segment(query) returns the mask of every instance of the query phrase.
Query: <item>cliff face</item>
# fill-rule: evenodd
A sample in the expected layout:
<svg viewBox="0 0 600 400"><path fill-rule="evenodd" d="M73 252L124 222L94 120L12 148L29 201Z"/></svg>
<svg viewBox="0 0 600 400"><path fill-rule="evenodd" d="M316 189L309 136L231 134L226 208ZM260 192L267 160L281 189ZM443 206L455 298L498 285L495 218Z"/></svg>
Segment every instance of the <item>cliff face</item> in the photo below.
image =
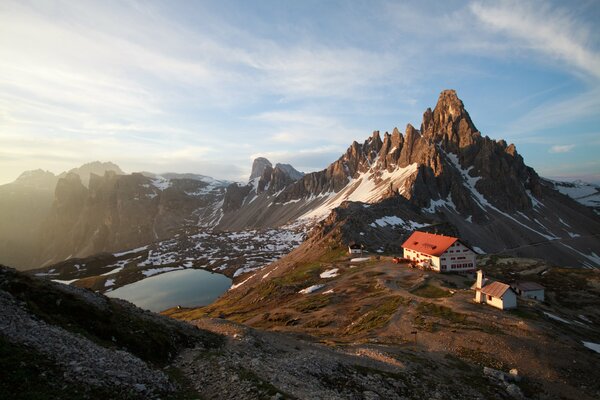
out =
<svg viewBox="0 0 600 400"><path fill-rule="evenodd" d="M71 173L59 180L56 189L55 199L49 216L42 227L40 252L36 263L42 265L62 260L71 257L82 257L106 251L116 251L135 247L172 236L175 230L187 225L214 224L220 216L225 189L220 183L216 184L193 179L177 179L169 180L147 177L140 174L118 175L113 172L108 172L103 176L91 175L88 189L83 185L78 175Z"/></svg>
<svg viewBox="0 0 600 400"><path fill-rule="evenodd" d="M20 268L31 267L33 262L33 254L39 245L39 230L41 222L48 217L54 197L54 192L58 178L51 172L39 170L23 172L14 182L0 186L0 263L10 264Z"/></svg>

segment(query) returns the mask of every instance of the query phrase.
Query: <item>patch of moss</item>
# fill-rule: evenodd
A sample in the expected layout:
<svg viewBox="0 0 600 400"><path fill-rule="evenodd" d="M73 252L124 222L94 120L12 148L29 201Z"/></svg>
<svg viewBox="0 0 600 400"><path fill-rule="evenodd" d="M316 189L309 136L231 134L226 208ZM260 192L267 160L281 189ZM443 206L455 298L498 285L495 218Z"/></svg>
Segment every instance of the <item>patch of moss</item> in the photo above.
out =
<svg viewBox="0 0 600 400"><path fill-rule="evenodd" d="M320 319L314 319L309 321L304 324L304 327L309 328L323 328L328 326L332 324L334 320L326 319L322 319L318 318Z"/></svg>
<svg viewBox="0 0 600 400"><path fill-rule="evenodd" d="M434 285L430 284L426 284L419 287L412 291L411 293L416 295L420 297L429 298L442 298L451 296L453 294L449 291Z"/></svg>
<svg viewBox="0 0 600 400"><path fill-rule="evenodd" d="M283 276L272 279L275 284L281 286L287 286L291 285L295 287L299 285L307 285L312 283L318 279L319 275L323 268L321 262L311 262L307 263L303 263L299 264L290 270Z"/></svg>
<svg viewBox="0 0 600 400"><path fill-rule="evenodd" d="M421 303L417 306L417 311L419 314L441 318L453 323L459 324L463 324L467 323L467 315L462 313L455 312L451 308L441 305L430 303L425 302Z"/></svg>
<svg viewBox="0 0 600 400"><path fill-rule="evenodd" d="M390 320L401 304L407 304L410 300L400 296L386 297L374 305L373 308L364 314L355 321L347 328L346 333L351 335L371 331L384 327Z"/></svg>
<svg viewBox="0 0 600 400"><path fill-rule="evenodd" d="M308 313L321 309L325 307L331 303L331 296L329 295L318 294L316 295L310 296L292 305L292 307L299 312Z"/></svg>
<svg viewBox="0 0 600 400"><path fill-rule="evenodd" d="M329 250L323 255L319 258L320 261L325 262L332 262L341 260L347 258L348 254L346 248L340 247L336 247Z"/></svg>

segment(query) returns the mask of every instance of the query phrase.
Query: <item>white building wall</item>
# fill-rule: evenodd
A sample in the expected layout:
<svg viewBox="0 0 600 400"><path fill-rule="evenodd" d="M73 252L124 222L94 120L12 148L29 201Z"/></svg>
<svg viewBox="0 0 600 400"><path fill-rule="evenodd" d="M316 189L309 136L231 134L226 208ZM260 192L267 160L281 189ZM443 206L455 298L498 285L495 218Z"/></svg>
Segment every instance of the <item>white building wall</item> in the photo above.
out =
<svg viewBox="0 0 600 400"><path fill-rule="evenodd" d="M525 291L521 292L521 296L525 298L533 299L541 301L544 301L544 290L536 290L534 291Z"/></svg>
<svg viewBox="0 0 600 400"><path fill-rule="evenodd" d="M442 260L442 264L441 265L446 267L444 270L442 267L442 272L457 272L474 270L476 267L476 253L475 253L459 241L457 241L441 256Z"/></svg>
<svg viewBox="0 0 600 400"><path fill-rule="evenodd" d="M517 308L517 297L515 293L511 290L507 290L501 298L495 297L491 297L485 294L482 295L485 296L485 303L486 303L492 306L503 310L508 309Z"/></svg>
<svg viewBox="0 0 600 400"><path fill-rule="evenodd" d="M439 271L440 271L440 265L441 265L440 261L440 257L431 257L431 265L434 270Z"/></svg>

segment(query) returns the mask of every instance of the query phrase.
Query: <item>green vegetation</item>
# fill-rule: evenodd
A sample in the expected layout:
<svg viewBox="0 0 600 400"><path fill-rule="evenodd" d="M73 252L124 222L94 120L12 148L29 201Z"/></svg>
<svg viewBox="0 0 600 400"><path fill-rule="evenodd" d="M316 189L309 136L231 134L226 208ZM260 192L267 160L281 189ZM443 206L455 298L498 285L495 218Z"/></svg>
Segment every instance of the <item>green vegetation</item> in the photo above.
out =
<svg viewBox="0 0 600 400"><path fill-rule="evenodd" d="M407 305L410 301L410 300L401 296L395 296L382 299L371 309L354 322L347 328L346 333L351 335L374 330L384 327L390 320L401 304Z"/></svg>
<svg viewBox="0 0 600 400"><path fill-rule="evenodd" d="M268 322L267 326L273 325L276 326L292 326L300 324L300 319L295 317L291 314L287 313L274 313L276 314L265 313L263 316L263 321Z"/></svg>
<svg viewBox="0 0 600 400"><path fill-rule="evenodd" d="M329 250L319 258L320 261L325 262L334 262L347 257L348 256L347 249L344 247L336 247Z"/></svg>
<svg viewBox="0 0 600 400"><path fill-rule="evenodd" d="M436 304L424 302L425 303L420 303L417 307L417 312L422 315L437 317L448 321L453 323L460 324L465 324L467 321L467 314L458 313L454 311L450 308L445 306Z"/></svg>
<svg viewBox="0 0 600 400"><path fill-rule="evenodd" d="M420 297L429 298L439 298L448 297L452 295L451 291L446 290L434 285L428 283L424 285L417 288L410 293L412 293Z"/></svg>
<svg viewBox="0 0 600 400"><path fill-rule="evenodd" d="M331 303L331 295L316 294L318 295L310 296L294 304L293 308L299 312L308 313L321 309L325 307Z"/></svg>
<svg viewBox="0 0 600 400"><path fill-rule="evenodd" d="M300 285L303 286L307 286L313 284L319 277L319 275L323 268L321 262L311 262L307 263L302 263L297 265L291 269L283 276L272 279L272 282L280 286L292 286L296 287Z"/></svg>

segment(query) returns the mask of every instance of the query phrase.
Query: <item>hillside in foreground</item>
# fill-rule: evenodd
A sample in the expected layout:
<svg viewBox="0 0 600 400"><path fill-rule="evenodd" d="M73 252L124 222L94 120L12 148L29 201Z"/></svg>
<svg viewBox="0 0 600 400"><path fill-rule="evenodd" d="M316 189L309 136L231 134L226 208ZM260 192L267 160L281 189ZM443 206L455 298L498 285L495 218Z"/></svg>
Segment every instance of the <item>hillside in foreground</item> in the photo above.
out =
<svg viewBox="0 0 600 400"><path fill-rule="evenodd" d="M547 294L546 303L520 302L517 310L507 312L473 302L474 293L470 288L474 281L471 276L452 274L439 274L409 268L406 264L394 264L390 257L374 256L360 262L352 262L344 247L335 247L336 229L323 237L313 236L289 255L247 278L211 305L194 309L171 309L163 313L172 317L192 321L205 317L223 318L257 328L309 337L335 348L354 353L376 354L392 363L404 363L416 354L427 361L427 376L438 376L447 366L441 367L440 360L459 360L470 367L486 367L505 371L516 369L523 380L517 385L527 398L596 398L600 392L597 381L588 379L599 355L588 347L600 342L598 299L600 295L600 274L595 270L554 267L538 259L523 259L504 256L480 256L479 263L489 276L506 282L521 281L535 281L546 287ZM459 366L453 365L449 368L455 375L462 376Z"/></svg>
<svg viewBox="0 0 600 400"><path fill-rule="evenodd" d="M329 346L317 343L309 337L262 331L221 319L203 319L187 324L141 310L126 302L105 297L86 290L29 277L2 266L0 272L0 355L0 397L15 399L102 399L195 399L199 398L244 399L383 398L387 399L453 398L501 399L505 397L506 386L485 375L479 366L451 357L425 353L417 347L405 346L396 353L361 343L351 347Z"/></svg>

